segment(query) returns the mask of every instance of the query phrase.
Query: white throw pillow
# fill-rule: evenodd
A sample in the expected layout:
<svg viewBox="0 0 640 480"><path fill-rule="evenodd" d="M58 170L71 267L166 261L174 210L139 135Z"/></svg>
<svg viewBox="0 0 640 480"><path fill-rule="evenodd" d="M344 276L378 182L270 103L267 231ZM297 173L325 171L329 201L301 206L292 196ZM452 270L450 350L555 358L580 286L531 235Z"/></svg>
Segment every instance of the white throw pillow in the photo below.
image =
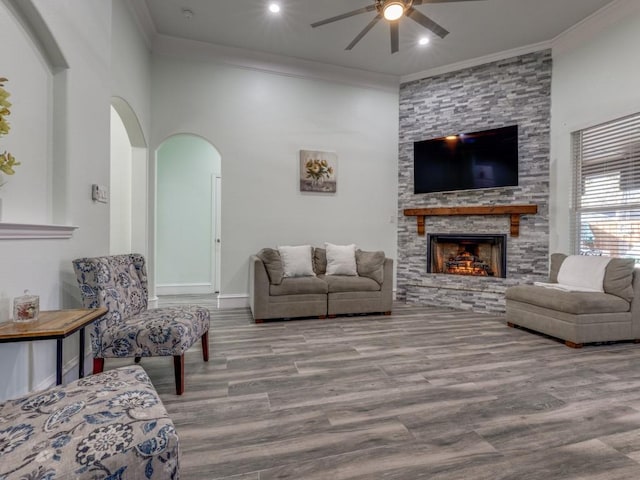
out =
<svg viewBox="0 0 640 480"><path fill-rule="evenodd" d="M355 244L345 245L336 245L329 243L325 243L327 261L326 274L329 275L339 275L358 276L355 256L356 246Z"/></svg>
<svg viewBox="0 0 640 480"><path fill-rule="evenodd" d="M313 270L312 255L312 247L309 245L304 245L300 246L281 246L277 247L279 253L283 264L284 276L285 277L316 276Z"/></svg>
<svg viewBox="0 0 640 480"><path fill-rule="evenodd" d="M565 258L560 267L557 278L559 284L574 287L579 287L582 291L604 292L603 283L606 268L612 257L596 256L569 255Z"/></svg>

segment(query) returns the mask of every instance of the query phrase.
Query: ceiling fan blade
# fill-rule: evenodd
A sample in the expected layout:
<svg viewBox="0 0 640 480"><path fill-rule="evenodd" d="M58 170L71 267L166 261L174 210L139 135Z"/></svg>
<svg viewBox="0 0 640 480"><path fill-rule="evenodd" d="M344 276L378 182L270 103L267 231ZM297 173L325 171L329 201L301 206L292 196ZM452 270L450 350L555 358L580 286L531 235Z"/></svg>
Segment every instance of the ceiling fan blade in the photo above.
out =
<svg viewBox="0 0 640 480"><path fill-rule="evenodd" d="M399 48L399 21L394 21L390 23L391 46L391 54L398 52Z"/></svg>
<svg viewBox="0 0 640 480"><path fill-rule="evenodd" d="M368 5L370 6L363 7L343 14L320 21L310 24L313 28L344 19L353 16L364 13L370 12L376 10L376 5Z"/></svg>
<svg viewBox="0 0 640 480"><path fill-rule="evenodd" d="M351 50L375 25L382 17L379 13L354 39L346 48L345 50Z"/></svg>
<svg viewBox="0 0 640 480"><path fill-rule="evenodd" d="M412 7L409 7L404 14L424 27L430 30L441 38L443 38L450 33L441 26L417 10Z"/></svg>

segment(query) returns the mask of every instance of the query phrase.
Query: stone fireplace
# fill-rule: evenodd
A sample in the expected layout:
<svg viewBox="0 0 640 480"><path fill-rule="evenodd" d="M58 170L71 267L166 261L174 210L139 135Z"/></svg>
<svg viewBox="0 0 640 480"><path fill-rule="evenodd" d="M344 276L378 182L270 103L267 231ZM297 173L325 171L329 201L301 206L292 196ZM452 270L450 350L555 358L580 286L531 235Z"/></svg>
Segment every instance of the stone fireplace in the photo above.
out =
<svg viewBox="0 0 640 480"><path fill-rule="evenodd" d="M545 280L548 276L549 240L549 210L551 51L545 50L454 71L445 72L402 83L400 87L398 174L398 238L396 298L409 303L482 312L501 313L505 311L505 291L509 286ZM519 177L518 186L425 194L416 194L414 186L414 142L450 135L456 132L475 131L518 124ZM427 252L432 246L432 236L453 235L461 240L456 247L436 246L445 250L440 255L454 267L470 267L477 275L436 273ZM473 236L504 234L501 240L503 244L501 251L492 245L490 254L487 245L470 246L459 232ZM537 212L513 212L506 208L498 215L494 210L515 205L536 205ZM506 255L505 263L494 259L498 252ZM427 209L413 214L407 217L406 209Z"/></svg>
<svg viewBox="0 0 640 480"><path fill-rule="evenodd" d="M506 235L502 234L429 234L427 241L427 272L431 273L506 278Z"/></svg>

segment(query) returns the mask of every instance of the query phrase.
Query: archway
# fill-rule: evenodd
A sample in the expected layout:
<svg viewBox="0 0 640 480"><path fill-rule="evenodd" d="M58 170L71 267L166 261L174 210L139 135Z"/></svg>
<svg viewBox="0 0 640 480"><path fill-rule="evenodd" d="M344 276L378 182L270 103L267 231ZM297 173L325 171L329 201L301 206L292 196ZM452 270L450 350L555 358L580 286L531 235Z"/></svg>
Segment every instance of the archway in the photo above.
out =
<svg viewBox="0 0 640 480"><path fill-rule="evenodd" d="M155 269L156 291L157 295L194 294L204 294L215 293L219 291L220 219L221 156L215 147L204 138L190 134L177 134L166 139L159 147L156 153L156 190Z"/></svg>
<svg viewBox="0 0 640 480"><path fill-rule="evenodd" d="M111 113L111 158L110 181L110 239L109 248L110 254L140 253L146 256L148 252L148 217L147 213L148 197L147 162L147 146L139 121L131 106L123 98L113 97Z"/></svg>

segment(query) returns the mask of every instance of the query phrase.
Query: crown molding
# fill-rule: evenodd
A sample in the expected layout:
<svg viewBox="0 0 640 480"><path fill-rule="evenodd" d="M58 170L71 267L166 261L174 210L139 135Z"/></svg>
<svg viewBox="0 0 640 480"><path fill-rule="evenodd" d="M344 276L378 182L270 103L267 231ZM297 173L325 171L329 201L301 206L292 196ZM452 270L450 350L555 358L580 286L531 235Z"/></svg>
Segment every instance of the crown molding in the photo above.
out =
<svg viewBox="0 0 640 480"><path fill-rule="evenodd" d="M407 75L401 77L400 82L404 83L472 67L551 48L554 56L581 45L596 34L629 15L636 14L640 11L640 2L636 0L615 0L569 28L550 40L492 54Z"/></svg>
<svg viewBox="0 0 640 480"><path fill-rule="evenodd" d="M637 15L640 11L640 2L637 0L616 0L611 3L603 7L578 23L569 28L557 36L552 40L553 52L554 56L574 49L582 45L587 41L600 32L631 15Z"/></svg>
<svg viewBox="0 0 640 480"><path fill-rule="evenodd" d="M266 53L158 34L147 4L147 0L127 0L125 2L132 13L147 46L155 54L183 57L210 61L249 70L300 78L310 78L392 91L397 91L399 85L405 83L549 49L553 49L554 55L573 49L599 32L629 15L640 11L640 2L636 0L615 0L550 40L490 54L402 76L383 74L274 54Z"/></svg>
<svg viewBox="0 0 640 480"><path fill-rule="evenodd" d="M153 45L153 40L158 34L147 4L145 0L125 0L124 2L131 13L135 21L148 49L151 50Z"/></svg>
<svg viewBox="0 0 640 480"><path fill-rule="evenodd" d="M536 52L548 49L552 47L552 41L546 41L529 45L499 52L443 66L430 69L412 74L409 74L401 77L400 82L405 83L447 73L461 70L481 65L511 58Z"/></svg>
<svg viewBox="0 0 640 480"><path fill-rule="evenodd" d="M232 47L217 45L204 42L162 35L156 35L153 44L152 50L154 54L196 59L233 66L238 68L257 71L291 77L304 78L309 78L353 85L381 90L398 92L399 76L383 74L373 72L278 55Z"/></svg>

